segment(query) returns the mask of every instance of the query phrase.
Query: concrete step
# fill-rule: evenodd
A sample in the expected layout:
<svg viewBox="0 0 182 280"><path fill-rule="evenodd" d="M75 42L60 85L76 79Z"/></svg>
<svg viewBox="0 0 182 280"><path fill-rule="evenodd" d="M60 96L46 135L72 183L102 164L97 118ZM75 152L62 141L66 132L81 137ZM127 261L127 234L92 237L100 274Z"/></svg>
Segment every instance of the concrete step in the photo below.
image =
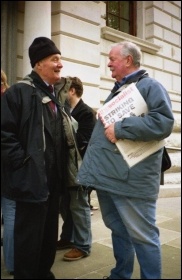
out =
<svg viewBox="0 0 182 280"><path fill-rule="evenodd" d="M160 188L159 196L160 198L175 197L181 197L181 184L163 184L165 185L161 185Z"/></svg>

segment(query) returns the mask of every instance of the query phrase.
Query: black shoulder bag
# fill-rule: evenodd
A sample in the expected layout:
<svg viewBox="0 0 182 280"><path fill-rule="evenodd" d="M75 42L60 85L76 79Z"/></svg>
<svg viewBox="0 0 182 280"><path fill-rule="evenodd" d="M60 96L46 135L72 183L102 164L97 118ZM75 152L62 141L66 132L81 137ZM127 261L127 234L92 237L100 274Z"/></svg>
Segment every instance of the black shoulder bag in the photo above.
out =
<svg viewBox="0 0 182 280"><path fill-rule="evenodd" d="M168 153L166 148L164 147L162 158L161 172L165 172L167 170L171 167L171 160Z"/></svg>

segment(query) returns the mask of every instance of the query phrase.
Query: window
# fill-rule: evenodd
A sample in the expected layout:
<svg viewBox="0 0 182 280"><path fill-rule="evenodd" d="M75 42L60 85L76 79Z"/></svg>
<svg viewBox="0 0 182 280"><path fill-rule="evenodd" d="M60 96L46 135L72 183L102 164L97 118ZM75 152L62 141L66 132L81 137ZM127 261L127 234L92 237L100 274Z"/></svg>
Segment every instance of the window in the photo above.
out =
<svg viewBox="0 0 182 280"><path fill-rule="evenodd" d="M106 24L107 26L120 31L127 33L131 35L136 36L136 2L138 1L106 1Z"/></svg>

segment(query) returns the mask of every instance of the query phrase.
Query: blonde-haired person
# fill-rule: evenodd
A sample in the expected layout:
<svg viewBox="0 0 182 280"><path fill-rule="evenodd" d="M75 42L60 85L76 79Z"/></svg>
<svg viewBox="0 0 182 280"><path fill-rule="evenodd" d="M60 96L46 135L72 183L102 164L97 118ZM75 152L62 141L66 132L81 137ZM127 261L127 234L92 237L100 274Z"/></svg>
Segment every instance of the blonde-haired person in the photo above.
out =
<svg viewBox="0 0 182 280"><path fill-rule="evenodd" d="M3 254L5 266L10 275L14 275L14 224L15 216L16 202L10 199L5 198L2 194L1 199L2 214L3 222L3 237L2 241L3 249ZM1 96L3 96L5 92L9 87L9 86L6 73L1 69Z"/></svg>
<svg viewBox="0 0 182 280"><path fill-rule="evenodd" d="M7 76L3 70L1 68L1 94L2 96L8 87L9 89L9 86L7 80Z"/></svg>

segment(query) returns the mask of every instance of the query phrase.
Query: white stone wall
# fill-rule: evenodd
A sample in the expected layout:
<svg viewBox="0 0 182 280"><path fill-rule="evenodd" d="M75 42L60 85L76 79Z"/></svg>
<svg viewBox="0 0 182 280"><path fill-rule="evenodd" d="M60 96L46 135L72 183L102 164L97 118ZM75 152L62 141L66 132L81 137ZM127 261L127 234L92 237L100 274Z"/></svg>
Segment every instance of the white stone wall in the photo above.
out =
<svg viewBox="0 0 182 280"><path fill-rule="evenodd" d="M180 151L181 145L181 1L154 1L146 2L145 1L144 8L146 21L145 28L145 39L151 41L151 42L161 46L161 48L155 60L157 62L152 65L153 73L153 77L160 81L167 89L171 98L175 121L173 132L168 139L167 145L170 155L172 163L172 168L165 173L164 180L165 183L173 183L175 184L181 182L181 155ZM149 68L151 65L150 60L149 62ZM146 63L145 59L144 63Z"/></svg>
<svg viewBox="0 0 182 280"><path fill-rule="evenodd" d="M80 77L84 85L84 92L83 99L87 104L96 109L100 107L112 89L114 81L107 66L108 60L108 55L111 45L122 40L130 40L140 45L142 50L142 68L147 69L151 77L155 78L164 85L168 91L171 99L175 118L174 130L168 140L167 146L172 160L173 167L166 174L165 179L165 183L169 183L172 177L167 175L172 172L176 174L173 178L175 184L180 181L179 177L181 163L180 152L181 142L180 138L181 132L181 31L181 1L137 1L137 37L131 36L122 32L106 28L105 18L106 10L104 1L51 1L51 31L52 39L61 50L63 63L62 76L72 75ZM20 1L18 13L18 33L17 31L18 44L17 65L18 63L17 79L22 78L22 65L23 51L22 47L24 38L23 34L24 30L24 12L23 1ZM40 16L44 9L44 2L42 2L42 8ZM39 28L41 34L41 25Z"/></svg>
<svg viewBox="0 0 182 280"><path fill-rule="evenodd" d="M167 144L166 145L172 161L172 168L164 174L164 183L168 184L172 183L176 184L181 182L181 155L180 151L181 145L181 71L180 73L181 65L181 20L180 16L181 8L181 2L177 1L170 2L168 1L138 1L137 12L137 16L138 20L137 25L137 33L139 38L156 45L160 47L159 51L154 54L147 51L142 51L142 68L146 68L150 75L150 76L161 82L168 91L172 104L175 120L173 132L167 140ZM109 29L107 37L111 40L101 39L101 84L100 88L101 92L101 102L104 101L109 91L112 87L113 82L109 81L110 74L107 68L108 59L107 55L112 43L119 41L120 35L115 32L111 35ZM130 40L137 43L135 38L130 37ZM124 36L122 33L122 39L125 40ZM102 9L104 15L104 9ZM128 36L126 36L127 41Z"/></svg>
<svg viewBox="0 0 182 280"><path fill-rule="evenodd" d="M92 1L52 1L52 38L59 47L61 49L63 66L62 73L63 76L79 76L84 84L84 93L83 97L84 101L90 105L91 107L98 108L100 104L99 88L100 82L100 70L99 72L100 64L100 12L99 3Z"/></svg>

